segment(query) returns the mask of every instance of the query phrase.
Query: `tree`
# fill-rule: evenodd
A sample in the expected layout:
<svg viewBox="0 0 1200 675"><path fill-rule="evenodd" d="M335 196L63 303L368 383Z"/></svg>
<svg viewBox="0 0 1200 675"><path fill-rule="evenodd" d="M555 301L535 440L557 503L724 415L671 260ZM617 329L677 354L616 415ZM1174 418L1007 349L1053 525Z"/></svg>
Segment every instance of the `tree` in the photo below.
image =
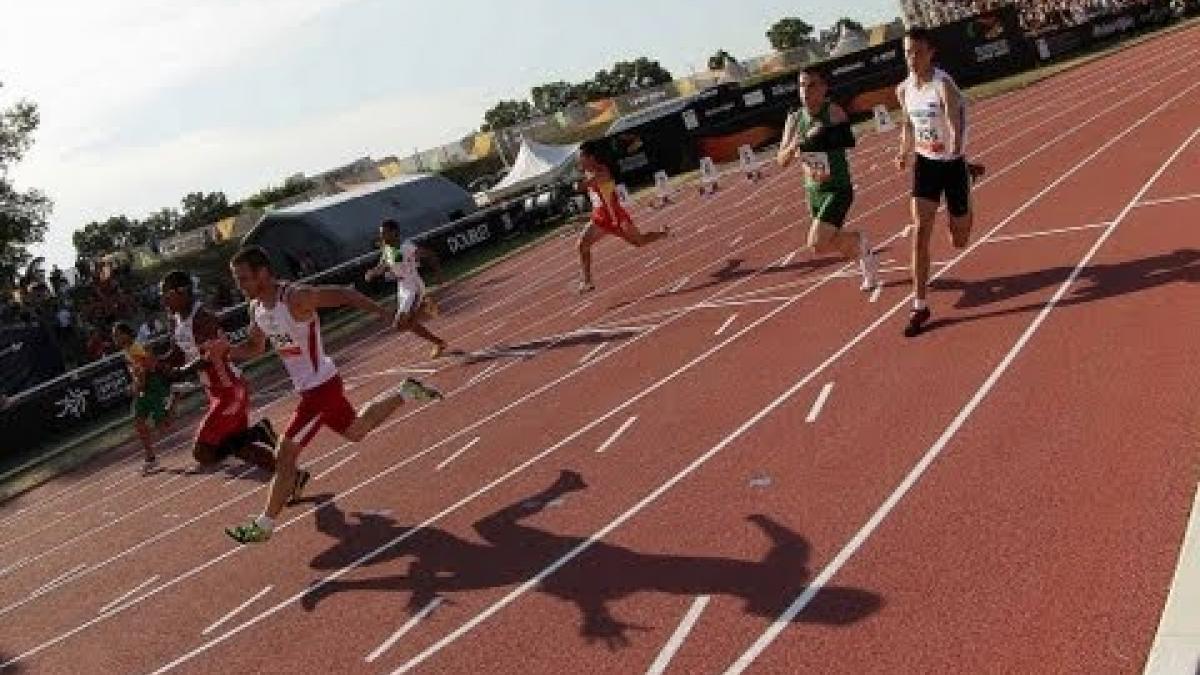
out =
<svg viewBox="0 0 1200 675"><path fill-rule="evenodd" d="M715 71L723 70L726 66L727 62L737 63L737 61L730 53L723 49L721 49L708 58L708 70Z"/></svg>
<svg viewBox="0 0 1200 675"><path fill-rule="evenodd" d="M557 81L534 87L531 91L532 102L538 113L545 115L553 114L575 103L583 103L587 93L579 86L563 81Z"/></svg>
<svg viewBox="0 0 1200 675"><path fill-rule="evenodd" d="M285 180L282 186L272 186L265 188L242 202L243 207L262 209L269 205L296 195L302 194L314 188L315 184L310 180L301 176L292 176Z"/></svg>
<svg viewBox="0 0 1200 675"><path fill-rule="evenodd" d="M534 117L535 113L534 106L527 101L506 100L498 103L485 113L485 123L481 129L483 131L495 130L516 125L528 121Z"/></svg>
<svg viewBox="0 0 1200 675"><path fill-rule="evenodd" d="M840 31L864 32L864 28L862 24L850 18L843 17L834 24L833 29L835 32Z"/></svg>
<svg viewBox="0 0 1200 675"><path fill-rule="evenodd" d="M7 109L0 110L0 287L12 287L23 266L30 260L29 247L42 241L47 227L47 220L53 204L44 193L35 189L19 191L8 176L10 168L21 161L33 143L33 134L41 121L35 104L21 100Z"/></svg>
<svg viewBox="0 0 1200 675"><path fill-rule="evenodd" d="M188 194L181 200L182 210L179 225L179 231L184 232L214 223L224 218L239 214L239 209L235 206L231 206L223 192L214 192L208 193L194 192Z"/></svg>
<svg viewBox="0 0 1200 675"><path fill-rule="evenodd" d="M781 51L791 50L806 44L810 41L810 36L813 31L813 27L801 19L793 17L788 17L778 20L765 34L774 50Z"/></svg>
<svg viewBox="0 0 1200 675"><path fill-rule="evenodd" d="M123 215L110 217L104 221L96 221L89 223L73 234L73 243L80 258L94 259L116 251L145 244L150 239L150 230L144 224Z"/></svg>
<svg viewBox="0 0 1200 675"><path fill-rule="evenodd" d="M587 92L588 100L592 100L620 96L636 89L653 87L673 81L672 74L657 62L644 57L631 61L621 61L614 64L611 69L599 71L592 80L583 84Z"/></svg>
<svg viewBox="0 0 1200 675"><path fill-rule="evenodd" d="M169 207L165 207L146 217L142 222L149 236L158 239L166 238L179 233L182 218L178 210Z"/></svg>

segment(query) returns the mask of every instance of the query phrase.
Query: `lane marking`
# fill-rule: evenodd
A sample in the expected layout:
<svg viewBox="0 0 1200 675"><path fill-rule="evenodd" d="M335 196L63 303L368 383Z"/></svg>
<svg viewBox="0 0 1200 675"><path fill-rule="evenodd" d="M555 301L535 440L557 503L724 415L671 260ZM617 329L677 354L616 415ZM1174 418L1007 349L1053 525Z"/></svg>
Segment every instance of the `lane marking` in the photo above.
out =
<svg viewBox="0 0 1200 675"><path fill-rule="evenodd" d="M312 477L312 480L319 481L335 470L341 467L358 456L358 452L353 452L335 463L323 471Z"/></svg>
<svg viewBox="0 0 1200 675"><path fill-rule="evenodd" d="M468 380L465 386L471 386L484 379L501 364L497 360L488 365L485 369Z"/></svg>
<svg viewBox="0 0 1200 675"><path fill-rule="evenodd" d="M0 577L7 575L9 572L14 570L22 566L22 564L28 560L30 556L25 556L11 563L6 567L0 570Z"/></svg>
<svg viewBox="0 0 1200 675"><path fill-rule="evenodd" d="M595 347L582 357L578 362L582 364L587 362L591 359L607 346L607 344L600 344Z"/></svg>
<svg viewBox="0 0 1200 675"><path fill-rule="evenodd" d="M690 280L690 275L681 279L674 285L670 288L668 292L673 293L679 292L683 287L685 287Z"/></svg>
<svg viewBox="0 0 1200 675"><path fill-rule="evenodd" d="M571 316L576 316L581 313L591 305L591 301L586 301L580 305L574 310L571 312Z"/></svg>
<svg viewBox="0 0 1200 675"><path fill-rule="evenodd" d="M86 563L82 563L62 574L39 587L30 593L30 598L35 597L51 590L58 585L66 581L76 573L86 567Z"/></svg>
<svg viewBox="0 0 1200 675"><path fill-rule="evenodd" d="M651 267L660 260L660 256L656 256L651 259L645 263L644 267L649 268Z"/></svg>
<svg viewBox="0 0 1200 675"><path fill-rule="evenodd" d="M1144 671L1145 675L1169 675L1193 672L1200 663L1200 614L1197 610L1200 605L1200 489L1194 497L1191 512L1173 580Z"/></svg>
<svg viewBox="0 0 1200 675"><path fill-rule="evenodd" d="M480 441L481 437L477 436L466 444L466 445L454 453L437 465L435 470L440 471L447 465L456 459Z"/></svg>
<svg viewBox="0 0 1200 675"><path fill-rule="evenodd" d="M743 240L743 235L740 235L730 241L729 246L731 248L736 246Z"/></svg>
<svg viewBox="0 0 1200 675"><path fill-rule="evenodd" d="M489 328L483 331L482 335L489 335L497 330L506 323L505 319L497 322Z"/></svg>
<svg viewBox="0 0 1200 675"><path fill-rule="evenodd" d="M719 336L724 333L737 318L739 314L735 312L726 319L721 325L713 334L715 336Z"/></svg>
<svg viewBox="0 0 1200 675"><path fill-rule="evenodd" d="M1099 223L1079 226L1059 228L1028 233L989 238L987 243L994 243L1027 239L1048 236L1058 234L1109 227L1109 222Z"/></svg>
<svg viewBox="0 0 1200 675"><path fill-rule="evenodd" d="M816 421L824 406L834 386L834 382L829 382L823 387L815 401L806 418L806 422L811 424Z"/></svg>
<svg viewBox="0 0 1200 675"><path fill-rule="evenodd" d="M159 577L159 575L155 575L121 595L98 610L98 614L103 614L107 611L120 603L148 585L154 583Z"/></svg>
<svg viewBox="0 0 1200 675"><path fill-rule="evenodd" d="M442 602L442 597L436 597L432 601L413 616L394 633L382 643L373 651L364 658L366 662L371 663L388 650L404 635L411 630L422 620L435 610Z"/></svg>
<svg viewBox="0 0 1200 675"><path fill-rule="evenodd" d="M798 251L792 251L779 262L775 267L785 267L791 263L795 258L798 254Z"/></svg>
<svg viewBox="0 0 1200 675"><path fill-rule="evenodd" d="M273 585L268 585L253 596L245 601L210 625L201 632L201 635L207 635L228 621L247 607L261 598L273 589Z"/></svg>
<svg viewBox="0 0 1200 675"><path fill-rule="evenodd" d="M613 445L617 439L635 423L639 416L630 416L630 417L594 451L597 453L603 453Z"/></svg>
<svg viewBox="0 0 1200 675"><path fill-rule="evenodd" d="M1143 201L1136 205L1136 208L1166 204L1200 199L1200 193L1196 193L1173 197L1165 198Z"/></svg>
<svg viewBox="0 0 1200 675"><path fill-rule="evenodd" d="M647 675L661 675L665 670L678 651L698 620L701 614L711 599L707 594L696 598L686 613L681 622L664 646L656 659L647 671Z"/></svg>

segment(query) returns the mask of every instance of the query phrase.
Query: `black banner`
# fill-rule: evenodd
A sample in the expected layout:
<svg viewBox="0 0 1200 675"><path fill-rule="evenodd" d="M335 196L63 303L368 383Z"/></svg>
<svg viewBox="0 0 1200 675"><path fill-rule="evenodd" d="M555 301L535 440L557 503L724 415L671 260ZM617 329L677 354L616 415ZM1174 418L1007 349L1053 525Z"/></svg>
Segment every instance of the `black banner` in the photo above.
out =
<svg viewBox="0 0 1200 675"><path fill-rule="evenodd" d="M1009 76L1033 68L1036 64L1036 56L1021 27L1017 7L1011 4L998 9L933 29L937 64L951 75L961 87L967 87Z"/></svg>
<svg viewBox="0 0 1200 675"><path fill-rule="evenodd" d="M1063 28L1038 35L1032 39L1038 58L1043 61L1050 61L1123 39L1140 31L1153 29L1165 25L1174 19L1171 3L1166 0L1155 0L1132 8L1093 18L1075 26Z"/></svg>

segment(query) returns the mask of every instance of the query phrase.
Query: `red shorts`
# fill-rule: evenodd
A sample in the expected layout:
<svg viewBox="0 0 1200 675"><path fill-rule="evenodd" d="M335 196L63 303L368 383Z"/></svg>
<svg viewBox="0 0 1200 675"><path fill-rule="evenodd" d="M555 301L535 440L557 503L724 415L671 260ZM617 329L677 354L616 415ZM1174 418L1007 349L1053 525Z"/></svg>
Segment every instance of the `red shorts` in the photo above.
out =
<svg viewBox="0 0 1200 675"><path fill-rule="evenodd" d="M592 213L591 221L598 229L617 236L622 236L623 232L622 225L632 225L632 218L623 208L619 203L614 203L611 208L616 217L616 222L613 221L607 208L595 208Z"/></svg>
<svg viewBox="0 0 1200 675"><path fill-rule="evenodd" d="M345 432L356 419L357 413L346 397L342 379L338 375L323 384L301 393L301 399L285 432L285 437L303 448L313 439L322 427L326 427L340 434Z"/></svg>
<svg viewBox="0 0 1200 675"><path fill-rule="evenodd" d="M196 433L196 444L216 447L220 445L231 435L248 429L249 403L248 391L244 383L238 382L233 387L211 388L207 391L209 399L208 410Z"/></svg>

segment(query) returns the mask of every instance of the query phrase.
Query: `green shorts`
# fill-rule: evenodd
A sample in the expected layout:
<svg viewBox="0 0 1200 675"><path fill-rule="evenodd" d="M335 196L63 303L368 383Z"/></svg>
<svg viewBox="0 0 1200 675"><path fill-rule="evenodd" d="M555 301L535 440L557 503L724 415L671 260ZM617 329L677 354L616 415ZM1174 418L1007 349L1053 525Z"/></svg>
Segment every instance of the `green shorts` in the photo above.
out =
<svg viewBox="0 0 1200 675"><path fill-rule="evenodd" d="M854 199L853 190L848 188L825 188L817 186L807 186L806 190L812 219L840 228L844 224Z"/></svg>
<svg viewBox="0 0 1200 675"><path fill-rule="evenodd" d="M139 420L149 420L156 425L160 424L166 419L171 391L171 384L163 377L157 373L147 375L145 387L141 394L134 399L133 406L133 416Z"/></svg>

